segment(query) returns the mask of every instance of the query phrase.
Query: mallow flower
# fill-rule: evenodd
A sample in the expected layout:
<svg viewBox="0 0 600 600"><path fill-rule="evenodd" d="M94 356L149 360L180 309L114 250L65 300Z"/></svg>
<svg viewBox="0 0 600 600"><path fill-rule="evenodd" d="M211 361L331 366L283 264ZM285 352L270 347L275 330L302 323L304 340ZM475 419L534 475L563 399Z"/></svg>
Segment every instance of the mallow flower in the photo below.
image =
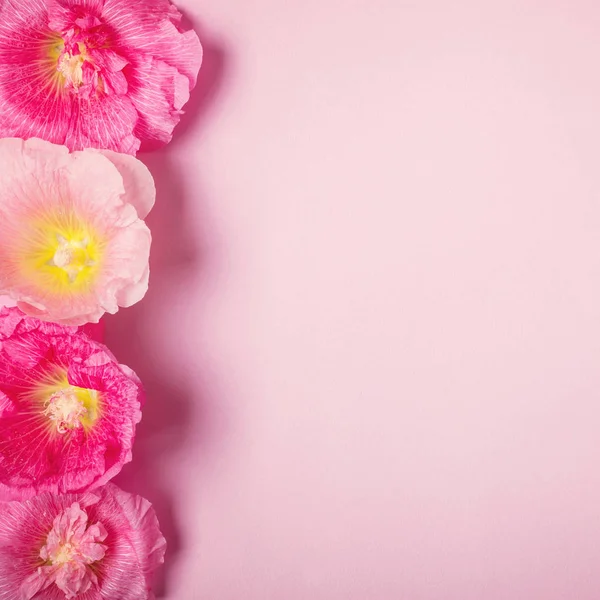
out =
<svg viewBox="0 0 600 600"><path fill-rule="evenodd" d="M154 597L151 591L152 577L157 568L163 563L166 544L151 504L143 498L129 494L112 483L98 490L81 494L56 495L45 493L25 501L16 501L0 504L0 599L5 600L148 600Z"/></svg>
<svg viewBox="0 0 600 600"><path fill-rule="evenodd" d="M133 154L139 149L151 149L169 142L174 128L195 84L202 57L201 43L193 30L181 31L181 13L167 0L0 0L0 137L38 137L77 150L92 147Z"/></svg>
<svg viewBox="0 0 600 600"><path fill-rule="evenodd" d="M120 364L104 345L89 338L80 328L64 326L25 316L17 307L0 309L0 500L28 498L36 494L47 492L58 494L87 491L103 485L120 472L123 465L131 460L136 425L140 420L144 394L140 381L132 370Z"/></svg>
<svg viewBox="0 0 600 600"><path fill-rule="evenodd" d="M148 286L151 234L143 220L153 205L155 198L154 182L148 170L140 161L129 155L91 149L70 153L66 147L36 139L0 138L0 294L10 296L23 312L41 319L73 325L97 322L104 313L115 313L119 307L131 306L144 296Z"/></svg>

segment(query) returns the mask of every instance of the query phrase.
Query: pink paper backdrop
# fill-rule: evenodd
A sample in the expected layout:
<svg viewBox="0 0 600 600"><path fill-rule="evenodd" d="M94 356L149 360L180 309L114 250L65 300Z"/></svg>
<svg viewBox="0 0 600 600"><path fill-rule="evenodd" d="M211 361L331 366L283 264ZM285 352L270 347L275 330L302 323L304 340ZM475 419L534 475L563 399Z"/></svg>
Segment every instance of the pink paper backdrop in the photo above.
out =
<svg viewBox="0 0 600 600"><path fill-rule="evenodd" d="M166 151L142 157L155 172L160 196L150 221L155 237L151 291L140 305L107 320L107 340L118 356L141 373L150 395L133 461L118 481L128 489L142 492L155 502L171 545L158 596L173 600L592 600L600 598L600 41L600 8L596 0L180 0L179 5L202 34L207 54L199 88L173 144Z"/></svg>

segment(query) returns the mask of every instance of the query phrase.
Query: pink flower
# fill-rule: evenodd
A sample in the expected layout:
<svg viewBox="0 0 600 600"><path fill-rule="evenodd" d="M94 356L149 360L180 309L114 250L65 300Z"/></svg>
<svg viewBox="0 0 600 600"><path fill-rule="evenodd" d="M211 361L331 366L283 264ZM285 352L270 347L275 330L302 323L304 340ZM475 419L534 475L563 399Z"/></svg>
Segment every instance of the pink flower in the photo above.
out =
<svg viewBox="0 0 600 600"><path fill-rule="evenodd" d="M22 502L16 501L0 505L0 599L5 600L62 600L76 598L80 600L147 600L153 597L150 590L152 576L164 559L166 543L160 532L156 516L149 502L142 498L126 493L112 483L98 490L82 494L57 496L47 493Z"/></svg>
<svg viewBox="0 0 600 600"><path fill-rule="evenodd" d="M67 327L27 317L14 307L0 309L0 497L4 499L26 498L42 492L62 493L79 492L102 485L115 476L132 457L131 450L144 396L140 381L128 367L120 365L105 346L92 340L75 327Z"/></svg>
<svg viewBox="0 0 600 600"><path fill-rule="evenodd" d="M203 50L194 31L181 32L180 28L181 14L166 0L0 0L0 137L38 137L77 150L93 147L135 154L139 148L148 149L168 143L196 81Z"/></svg>
<svg viewBox="0 0 600 600"><path fill-rule="evenodd" d="M129 306L140 300L147 290L149 271L148 263L151 239L150 231L142 220L153 206L155 195L153 179L145 166L134 157L109 151L87 150L70 154L67 148L37 139L24 140L9 138L0 140L0 293L11 296L25 313L46 320L75 325L98 321L105 312L115 313L119 306Z"/></svg>

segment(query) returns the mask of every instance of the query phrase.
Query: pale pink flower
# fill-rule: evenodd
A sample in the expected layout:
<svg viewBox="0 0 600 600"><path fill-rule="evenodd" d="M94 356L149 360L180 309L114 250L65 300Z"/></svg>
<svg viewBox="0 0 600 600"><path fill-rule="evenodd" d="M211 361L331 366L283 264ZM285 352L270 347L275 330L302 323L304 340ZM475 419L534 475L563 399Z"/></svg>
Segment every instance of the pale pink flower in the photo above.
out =
<svg viewBox="0 0 600 600"><path fill-rule="evenodd" d="M79 329L42 321L23 315L16 307L0 309L0 499L25 498L41 492L65 493L85 491L102 485L114 477L131 458L136 425L140 420L144 395L140 381L130 368L119 364L105 346L90 339Z"/></svg>
<svg viewBox="0 0 600 600"><path fill-rule="evenodd" d="M0 0L0 137L38 137L77 150L93 147L135 154L139 148L148 149L167 143L195 84L202 57L202 47L194 31L181 31L181 13L167 0Z"/></svg>
<svg viewBox="0 0 600 600"><path fill-rule="evenodd" d="M46 493L25 501L14 501L0 505L0 600L148 600L152 598L151 585L154 572L163 563L166 543L159 529L158 521L150 503L143 498L126 493L112 483L98 490L82 494L56 495Z"/></svg>
<svg viewBox="0 0 600 600"><path fill-rule="evenodd" d="M155 191L153 180L147 168L134 157L109 151L87 150L69 153L68 148L37 139L25 141L15 138L0 139L0 294L9 295L25 313L46 320L75 325L98 321L105 312L115 313L119 306L128 307L143 298L148 286L151 234L143 220L154 203Z"/></svg>

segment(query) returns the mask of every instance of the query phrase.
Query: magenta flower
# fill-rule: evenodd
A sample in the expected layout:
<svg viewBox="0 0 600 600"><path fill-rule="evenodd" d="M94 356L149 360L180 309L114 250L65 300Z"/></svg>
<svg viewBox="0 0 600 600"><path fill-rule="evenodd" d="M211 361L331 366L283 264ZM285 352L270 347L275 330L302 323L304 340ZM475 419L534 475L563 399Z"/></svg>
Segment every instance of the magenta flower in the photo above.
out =
<svg viewBox="0 0 600 600"><path fill-rule="evenodd" d="M44 492L62 493L81 492L104 484L117 474L125 463L131 460L136 425L142 416L140 410L144 397L140 381L128 367L120 365L105 346L92 340L75 327L67 327L27 317L16 308L2 308L0 312L0 499L25 498Z"/></svg>
<svg viewBox="0 0 600 600"><path fill-rule="evenodd" d="M8 138L0 140L0 293L11 296L25 313L46 320L75 325L98 321L105 312L115 313L120 306L129 306L140 300L147 291L149 273L150 231L142 220L152 207L155 197L154 183L148 169L134 157L109 151L87 150L70 154L67 148L37 139L24 140Z"/></svg>
<svg viewBox="0 0 600 600"><path fill-rule="evenodd" d="M134 154L140 149L149 149L168 143L196 80L202 57L202 49L197 35L192 31L182 32L180 28L181 14L166 0L0 0L0 137L38 137L77 150L93 147Z"/></svg>
<svg viewBox="0 0 600 600"><path fill-rule="evenodd" d="M143 498L126 493L112 483L98 490L82 494L57 496L47 493L22 502L16 501L0 505L0 597L4 600L131 600L147 600L153 597L150 590L151 580L156 569L163 563L166 543L160 532L158 521L150 503Z"/></svg>

